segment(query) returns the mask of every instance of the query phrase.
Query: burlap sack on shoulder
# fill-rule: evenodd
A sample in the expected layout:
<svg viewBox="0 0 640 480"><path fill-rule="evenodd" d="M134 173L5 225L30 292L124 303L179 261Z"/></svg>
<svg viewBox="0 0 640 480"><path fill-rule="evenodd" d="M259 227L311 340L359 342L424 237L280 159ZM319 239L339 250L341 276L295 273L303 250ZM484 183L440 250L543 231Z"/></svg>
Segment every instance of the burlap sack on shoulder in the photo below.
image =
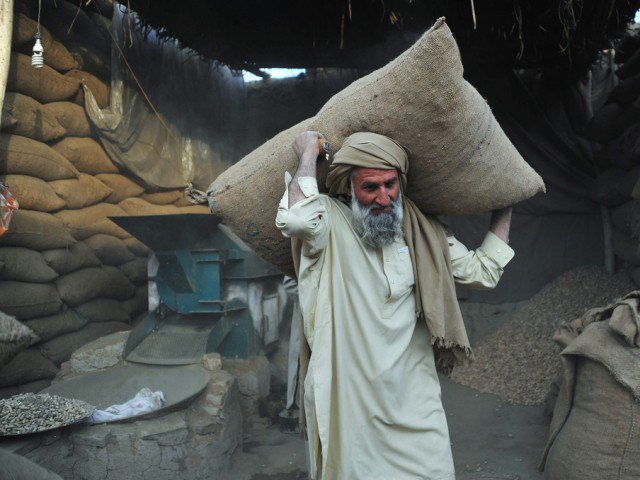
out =
<svg viewBox="0 0 640 480"><path fill-rule="evenodd" d="M290 240L284 238L281 233L275 226L275 218L278 203L284 192L284 171L296 171L297 159L291 147L292 141L297 133L308 130L311 119L307 119L277 135L222 174L215 180L209 189L209 205L213 213L222 217L226 225L241 238L260 256L290 275L294 276Z"/></svg>
<svg viewBox="0 0 640 480"><path fill-rule="evenodd" d="M458 47L444 19L439 19L432 28L408 50L384 67L358 80L330 99L314 118L278 135L219 176L210 188L213 199L213 212L221 216L230 227L260 255L282 269L292 271L287 240L279 240L274 221L278 201L284 190L283 179L285 170L295 171L296 160L290 145L295 135L305 129L317 130L326 135L335 151L347 136L358 131L370 131L391 137L408 149L411 161L407 194L423 212L434 214L474 214L511 205L544 191L543 181L523 159L499 126L487 103L473 87L464 80ZM318 172L320 188L324 187L325 173Z"/></svg>
<svg viewBox="0 0 640 480"><path fill-rule="evenodd" d="M61 125L57 118L40 103L33 98L14 92L7 92L2 105L2 130L6 132L24 136L38 141L45 142L64 136L66 132L65 128Z"/></svg>
<svg viewBox="0 0 640 480"><path fill-rule="evenodd" d="M44 143L40 142L18 135L0 133L0 174L18 174L36 177L46 181L51 181L64 179L77 178L79 173L77 169L63 156Z"/></svg>
<svg viewBox="0 0 640 480"><path fill-rule="evenodd" d="M7 90L18 92L31 97L42 103L44 103L67 100L75 96L80 88L80 80L76 78L68 77L45 65L41 68L35 69L31 66L31 59L28 55L12 52L7 83Z"/></svg>
<svg viewBox="0 0 640 480"><path fill-rule="evenodd" d="M50 182L51 187L58 196L65 200L69 209L79 209L93 205L102 201L112 193L111 189L94 176L81 173L77 179L67 179Z"/></svg>
<svg viewBox="0 0 640 480"><path fill-rule="evenodd" d="M40 251L44 250L62 248L67 248L74 244L76 241L67 230L62 222L51 214L40 212L24 210L18 210L13 218L8 231L0 238L0 247L9 246L14 246L23 247Z"/></svg>
<svg viewBox="0 0 640 480"><path fill-rule="evenodd" d="M12 193L18 201L21 208L42 212L51 212L62 209L67 206L66 202L58 196L48 183L39 178L25 175L0 175L0 180L9 187Z"/></svg>

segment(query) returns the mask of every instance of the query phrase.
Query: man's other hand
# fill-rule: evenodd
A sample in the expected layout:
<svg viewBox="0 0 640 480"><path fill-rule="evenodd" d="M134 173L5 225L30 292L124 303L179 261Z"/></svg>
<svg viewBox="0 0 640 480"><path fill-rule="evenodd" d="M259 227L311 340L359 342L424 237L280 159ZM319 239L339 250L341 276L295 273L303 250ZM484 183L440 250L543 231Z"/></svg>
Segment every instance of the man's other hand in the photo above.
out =
<svg viewBox="0 0 640 480"><path fill-rule="evenodd" d="M311 131L307 131L297 135L292 146L299 160L303 160L303 157L307 159L315 159L319 156L320 152L318 139L323 137L319 132Z"/></svg>
<svg viewBox="0 0 640 480"><path fill-rule="evenodd" d="M490 231L496 235L507 244L509 240L509 235L512 212L512 207L509 206L502 209L492 211L490 226Z"/></svg>

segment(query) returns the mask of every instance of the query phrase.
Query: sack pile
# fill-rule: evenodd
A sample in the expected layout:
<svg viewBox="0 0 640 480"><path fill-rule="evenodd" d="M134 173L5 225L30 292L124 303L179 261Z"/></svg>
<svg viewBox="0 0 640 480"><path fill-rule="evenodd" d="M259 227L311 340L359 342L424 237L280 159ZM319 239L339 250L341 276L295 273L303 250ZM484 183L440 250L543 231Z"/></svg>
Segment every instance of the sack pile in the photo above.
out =
<svg viewBox="0 0 640 480"><path fill-rule="evenodd" d="M84 108L83 85L92 92L101 106L107 106L109 98L109 42L101 42L95 21L110 21L93 17L65 1L59 1L48 10L46 28L42 28L45 65L41 70L32 68L28 54L32 46L36 26L32 2L16 3L8 90L3 107L0 131L0 177L20 203L20 209L14 216L8 232L0 238L0 313L0 337L3 343L0 367L0 398L23 392L34 392L46 387L75 349L97 338L113 332L131 328L130 323L147 312L147 248L109 220L107 216L183 213L208 213L208 208L189 206L179 190L152 192L112 162L94 134ZM57 15L67 16L71 11L91 38L65 34L68 27L57 31L60 20ZM5 315L23 328L29 335L9 335ZM70 37L83 46L69 42Z"/></svg>
<svg viewBox="0 0 640 480"><path fill-rule="evenodd" d="M639 207L640 193L640 116L638 108L640 104L640 45L637 40L637 36L631 28L627 37L617 46L614 59L617 65L611 65L610 69L614 70L612 86L595 92L602 99L586 127L586 136L600 147L595 156L595 161L600 173L593 183L590 193L592 199L606 207L611 217L613 251L616 257L628 267L635 284L640 286L640 262L639 245L637 239L640 235L640 211Z"/></svg>

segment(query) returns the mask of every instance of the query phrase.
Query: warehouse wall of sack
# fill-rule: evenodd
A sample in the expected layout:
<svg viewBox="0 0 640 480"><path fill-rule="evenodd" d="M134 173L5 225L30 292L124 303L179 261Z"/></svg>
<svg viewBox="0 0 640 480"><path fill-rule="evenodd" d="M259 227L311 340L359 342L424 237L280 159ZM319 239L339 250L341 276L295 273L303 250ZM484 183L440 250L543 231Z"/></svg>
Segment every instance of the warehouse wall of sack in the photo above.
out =
<svg viewBox="0 0 640 480"><path fill-rule="evenodd" d="M591 197L607 209L612 230L612 247L618 269L626 269L636 285L640 287L640 209L640 117L637 106L640 101L640 24L634 24L616 52L615 60L614 87L607 96L605 103L595 111L587 129L587 136L601 146L594 158L597 168L601 172L595 180L591 190Z"/></svg>
<svg viewBox="0 0 640 480"><path fill-rule="evenodd" d="M46 387L75 349L103 335L126 329L147 310L147 248L106 218L113 216L209 212L205 206L190 206L179 190L152 191L111 161L94 134L84 109L84 88L91 90L102 109L109 104L110 43L105 29L109 27L109 2L99 2L106 16L79 10L76 5L63 1L47 11L47 28L41 28L46 66L40 69L32 69L30 55L36 30L37 1L16 2L10 70L0 132L0 178L20 202L20 209L14 217L8 232L0 238L0 312L14 316L35 333L34 342L0 369L0 398L21 392L36 391Z"/></svg>

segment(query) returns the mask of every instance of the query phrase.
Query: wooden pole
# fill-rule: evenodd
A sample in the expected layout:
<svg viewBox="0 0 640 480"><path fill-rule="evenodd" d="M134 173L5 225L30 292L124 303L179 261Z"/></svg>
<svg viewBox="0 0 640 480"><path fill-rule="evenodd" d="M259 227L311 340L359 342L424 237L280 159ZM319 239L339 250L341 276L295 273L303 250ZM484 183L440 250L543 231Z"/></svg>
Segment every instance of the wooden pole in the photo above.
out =
<svg viewBox="0 0 640 480"><path fill-rule="evenodd" d="M13 15L14 5L13 0L0 0L0 117L5 94L8 76L11 52L11 43L13 27Z"/></svg>
<svg viewBox="0 0 640 480"><path fill-rule="evenodd" d="M605 205L600 205L603 223L604 243L604 265L607 272L611 274L615 273L615 255L613 251L612 224L611 215L609 210Z"/></svg>

